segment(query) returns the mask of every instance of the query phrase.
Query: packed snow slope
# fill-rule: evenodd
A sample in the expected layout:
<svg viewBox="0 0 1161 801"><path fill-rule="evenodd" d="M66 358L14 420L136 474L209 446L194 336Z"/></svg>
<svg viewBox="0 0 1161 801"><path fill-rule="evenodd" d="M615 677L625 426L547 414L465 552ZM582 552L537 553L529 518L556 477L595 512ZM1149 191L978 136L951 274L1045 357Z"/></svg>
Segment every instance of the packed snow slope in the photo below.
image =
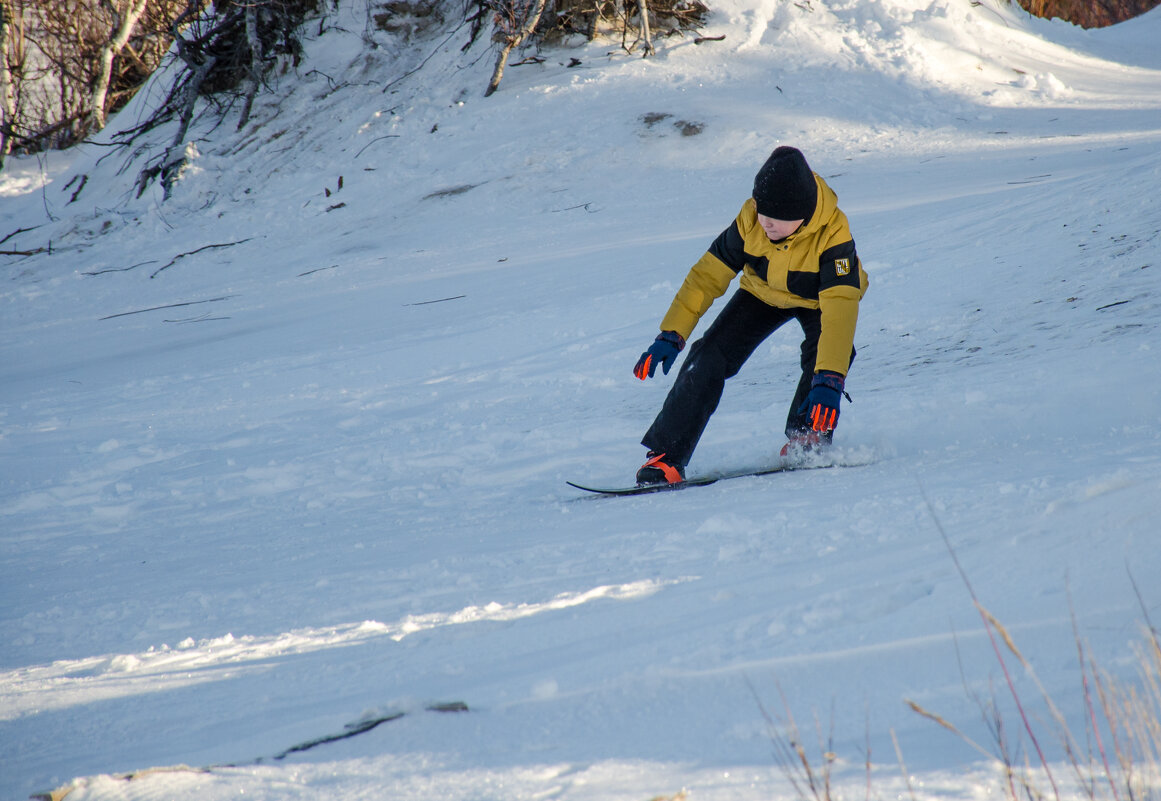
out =
<svg viewBox="0 0 1161 801"><path fill-rule="evenodd" d="M993 693L1019 754L1027 752L1000 670L941 529L983 604L1006 624L1036 673L1009 665L1032 716L1047 720L1037 680L1084 738L1077 637L1116 678L1133 682L1142 624L1161 607L1161 371L1157 368L1161 293L1161 10L1103 31L1029 18L1009 5L962 0L719 0L702 33L724 41L662 38L655 58L629 56L608 41L543 51L544 63L510 67L498 93L482 98L494 53L452 24L409 43L376 30L358 1L313 22L302 66L272 83L245 129L207 117L190 132L189 165L165 202L157 185L136 197L134 178L173 133L163 128L130 149L94 145L10 162L0 176L3 276L0 304L0 798L71 786L70 799L640 799L688 791L691 799L791 798L763 713L795 715L813 752L815 718L834 735L836 786L863 798L869 758L876 798L904 791L893 735L920 798L973 798L999 775L962 741L904 706L910 697L986 745L992 742L973 697ZM564 481L629 482L644 453L638 443L674 377L638 382L630 373L687 270L736 213L762 160L777 144L796 144L839 194L870 276L834 456L846 466L726 482L678 493L613 500L582 496ZM783 329L734 378L690 468L699 472L771 463L797 372L798 334ZM141 121L163 88L153 83L113 122L112 131Z"/></svg>

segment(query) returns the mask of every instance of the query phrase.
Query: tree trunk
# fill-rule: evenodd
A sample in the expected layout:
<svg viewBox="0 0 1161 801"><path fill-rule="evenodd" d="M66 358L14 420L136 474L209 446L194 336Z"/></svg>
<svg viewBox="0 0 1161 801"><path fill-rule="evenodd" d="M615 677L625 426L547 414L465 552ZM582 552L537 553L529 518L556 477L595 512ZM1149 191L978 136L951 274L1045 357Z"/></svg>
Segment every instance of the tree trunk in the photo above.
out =
<svg viewBox="0 0 1161 801"><path fill-rule="evenodd" d="M260 83L261 57L261 42L258 34L256 5L252 3L245 8L245 29L250 58L247 90L237 129L241 130L247 124Z"/></svg>
<svg viewBox="0 0 1161 801"><path fill-rule="evenodd" d="M640 19L640 26L641 36L643 43L643 56L647 56L655 54L655 50L651 38L647 0L638 0L638 11Z"/></svg>
<svg viewBox="0 0 1161 801"><path fill-rule="evenodd" d="M486 98L495 92L502 78L508 57L512 50L528 38L535 29L545 6L547 0L537 0L533 10L520 30L513 35L506 38L505 43L497 59L492 78L485 93Z"/></svg>
<svg viewBox="0 0 1161 801"><path fill-rule="evenodd" d="M163 188L163 201L169 198L174 184L187 160L187 155L183 143L194 114L202 85L216 63L216 58L208 53L196 53L178 31L178 27L187 15L183 14L173 25L175 36L174 41L178 56L185 64L190 73L183 88L179 108L175 109L178 116L178 128L169 146L163 154L160 164L147 167L139 173L137 181L137 197L141 196L152 179L160 175ZM193 0L187 14L193 11ZM199 56L204 60L198 62Z"/></svg>
<svg viewBox="0 0 1161 801"><path fill-rule="evenodd" d="M113 61L128 41L135 26L145 10L147 0L125 0L127 6L122 14L113 4L113 0L104 0L114 15L115 25L109 40L101 47L96 79L89 101L89 119L92 126L99 130L105 126L106 120L105 106L112 73Z"/></svg>
<svg viewBox="0 0 1161 801"><path fill-rule="evenodd" d="M169 199L174 184L187 160L187 152L183 145L186 134L193 118L197 100L203 83L216 63L216 57L207 55L203 63L198 65L187 59L193 73L185 89L185 95L179 117L179 127L169 148L165 152L161 169L163 192L163 199Z"/></svg>
<svg viewBox="0 0 1161 801"><path fill-rule="evenodd" d="M12 148L9 130L14 123L15 106L10 67L8 57L8 44L11 12L7 0L0 0L0 169L4 164L5 158Z"/></svg>

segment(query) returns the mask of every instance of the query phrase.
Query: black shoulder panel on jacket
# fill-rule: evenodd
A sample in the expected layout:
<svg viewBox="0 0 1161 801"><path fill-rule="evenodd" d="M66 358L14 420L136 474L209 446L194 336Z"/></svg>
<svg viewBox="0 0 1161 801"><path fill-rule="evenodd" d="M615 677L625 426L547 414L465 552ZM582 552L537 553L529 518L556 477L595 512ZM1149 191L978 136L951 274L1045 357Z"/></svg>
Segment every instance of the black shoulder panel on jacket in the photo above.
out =
<svg viewBox="0 0 1161 801"><path fill-rule="evenodd" d="M718 236L709 248L709 252L735 273L739 272L743 267L745 263L744 241L739 231L736 220Z"/></svg>
<svg viewBox="0 0 1161 801"><path fill-rule="evenodd" d="M860 288L860 269L854 241L850 240L827 249L819 257L819 292L835 286L850 286Z"/></svg>

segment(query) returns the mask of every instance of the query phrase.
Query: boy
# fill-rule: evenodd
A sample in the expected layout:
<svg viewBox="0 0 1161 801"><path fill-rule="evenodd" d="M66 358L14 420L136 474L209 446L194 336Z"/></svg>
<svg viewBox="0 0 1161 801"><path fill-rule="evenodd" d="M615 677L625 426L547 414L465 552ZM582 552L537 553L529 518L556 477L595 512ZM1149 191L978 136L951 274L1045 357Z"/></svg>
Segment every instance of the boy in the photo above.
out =
<svg viewBox="0 0 1161 801"><path fill-rule="evenodd" d="M853 342L860 301L869 285L843 212L838 208L836 194L810 168L800 150L784 146L775 149L755 177L752 193L733 222L690 270L660 325L661 333L638 361L633 373L642 380L653 377L659 362L666 375L701 317L741 272L740 286L704 336L693 344L658 416L641 442L648 449L647 460L637 473L638 485L684 481L685 467L722 395L725 380L734 376L760 343L789 320L796 319L805 333L801 348L802 375L790 407L785 430L789 440L782 453L829 443L837 421L846 375L855 355Z"/></svg>

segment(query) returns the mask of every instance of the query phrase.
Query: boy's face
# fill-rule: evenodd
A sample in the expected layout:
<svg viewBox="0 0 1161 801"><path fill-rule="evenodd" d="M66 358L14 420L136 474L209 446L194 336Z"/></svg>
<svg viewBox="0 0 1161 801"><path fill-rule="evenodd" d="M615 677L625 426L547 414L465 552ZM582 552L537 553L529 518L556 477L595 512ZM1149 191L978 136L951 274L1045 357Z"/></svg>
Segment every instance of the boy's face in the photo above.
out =
<svg viewBox="0 0 1161 801"><path fill-rule="evenodd" d="M775 241L787 238L795 232L803 224L804 219L789 221L778 220L758 213L757 220L770 240Z"/></svg>

